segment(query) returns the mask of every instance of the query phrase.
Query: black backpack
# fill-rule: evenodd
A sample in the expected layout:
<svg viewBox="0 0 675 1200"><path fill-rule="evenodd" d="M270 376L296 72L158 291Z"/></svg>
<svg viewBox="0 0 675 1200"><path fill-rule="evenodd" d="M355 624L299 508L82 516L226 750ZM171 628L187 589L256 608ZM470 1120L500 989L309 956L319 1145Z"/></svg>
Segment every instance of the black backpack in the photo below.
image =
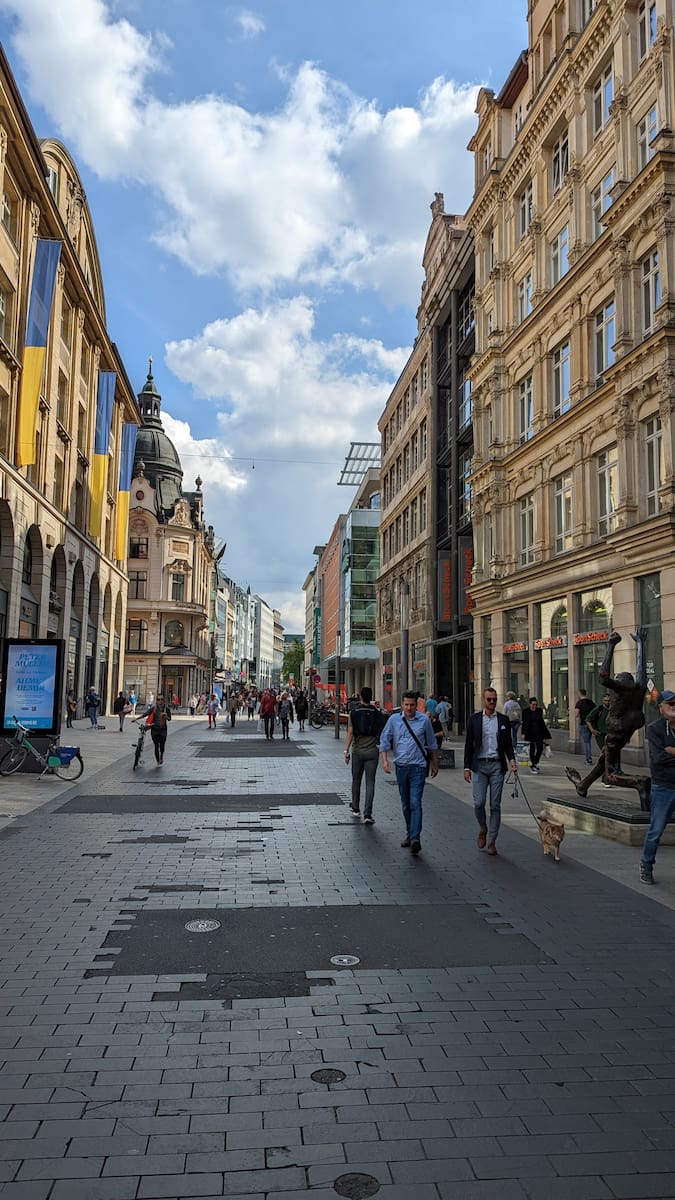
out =
<svg viewBox="0 0 675 1200"><path fill-rule="evenodd" d="M378 738L385 726L388 718L387 714L371 706L361 706L352 710L351 715L352 728L355 736L370 736Z"/></svg>

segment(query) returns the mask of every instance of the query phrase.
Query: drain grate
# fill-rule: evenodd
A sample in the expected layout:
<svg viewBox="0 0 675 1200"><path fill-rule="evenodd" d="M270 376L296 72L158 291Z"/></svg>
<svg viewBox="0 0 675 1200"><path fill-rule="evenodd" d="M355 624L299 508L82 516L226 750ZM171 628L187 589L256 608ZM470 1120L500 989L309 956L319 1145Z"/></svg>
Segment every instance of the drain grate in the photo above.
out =
<svg viewBox="0 0 675 1200"><path fill-rule="evenodd" d="M188 932L195 933L204 933L213 932L221 927L221 923L213 919L196 919L186 923L185 928Z"/></svg>
<svg viewBox="0 0 675 1200"><path fill-rule="evenodd" d="M343 1081L346 1077L346 1073L338 1069L323 1068L325 1069L319 1069L313 1072L310 1077L313 1081L326 1084L337 1083Z"/></svg>

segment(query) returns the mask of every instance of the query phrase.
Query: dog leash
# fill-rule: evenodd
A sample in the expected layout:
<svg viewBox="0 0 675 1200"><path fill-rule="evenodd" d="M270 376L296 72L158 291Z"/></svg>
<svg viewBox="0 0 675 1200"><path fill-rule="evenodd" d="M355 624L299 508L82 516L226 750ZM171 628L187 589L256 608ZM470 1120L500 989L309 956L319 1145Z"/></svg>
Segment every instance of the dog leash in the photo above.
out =
<svg viewBox="0 0 675 1200"><path fill-rule="evenodd" d="M539 828L543 822L534 812L530 804L518 774L510 771L506 781L507 785L510 779L512 782L512 788L511 795L514 800L518 800L520 791L527 807Z"/></svg>

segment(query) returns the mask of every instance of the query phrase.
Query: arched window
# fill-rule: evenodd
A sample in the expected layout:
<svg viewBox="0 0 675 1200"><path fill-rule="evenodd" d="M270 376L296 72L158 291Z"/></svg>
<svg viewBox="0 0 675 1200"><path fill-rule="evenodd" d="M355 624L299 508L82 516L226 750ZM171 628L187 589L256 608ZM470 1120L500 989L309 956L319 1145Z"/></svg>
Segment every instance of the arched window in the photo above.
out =
<svg viewBox="0 0 675 1200"><path fill-rule="evenodd" d="M25 541L24 550L22 572L22 582L27 585L30 585L32 581L33 559L32 550L28 536Z"/></svg>
<svg viewBox="0 0 675 1200"><path fill-rule="evenodd" d="M127 622L127 632L126 647L128 651L145 651L147 648L147 635L148 627L146 621L129 619Z"/></svg>
<svg viewBox="0 0 675 1200"><path fill-rule="evenodd" d="M182 623L174 620L167 623L165 628L164 645L170 647L178 647L184 644L184 627Z"/></svg>

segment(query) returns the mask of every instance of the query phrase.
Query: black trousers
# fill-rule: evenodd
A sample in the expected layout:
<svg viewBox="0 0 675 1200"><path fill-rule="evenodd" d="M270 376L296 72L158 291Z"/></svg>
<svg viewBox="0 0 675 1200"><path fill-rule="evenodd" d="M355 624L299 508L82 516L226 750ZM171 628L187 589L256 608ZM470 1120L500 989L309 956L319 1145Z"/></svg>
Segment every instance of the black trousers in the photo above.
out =
<svg viewBox="0 0 675 1200"><path fill-rule="evenodd" d="M156 761L159 762L164 755L165 746L167 738L167 731L164 729L155 729L153 726L150 731L154 747Z"/></svg>

